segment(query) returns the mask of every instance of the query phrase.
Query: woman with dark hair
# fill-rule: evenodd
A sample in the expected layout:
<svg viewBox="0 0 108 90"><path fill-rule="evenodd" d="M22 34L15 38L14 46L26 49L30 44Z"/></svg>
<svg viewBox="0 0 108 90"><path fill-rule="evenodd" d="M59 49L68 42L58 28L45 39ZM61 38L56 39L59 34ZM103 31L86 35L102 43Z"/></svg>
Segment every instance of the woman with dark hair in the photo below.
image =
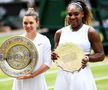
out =
<svg viewBox="0 0 108 90"><path fill-rule="evenodd" d="M81 62L82 64L82 69L80 71L72 73L61 70L58 71L55 87L55 90L96 90L96 86L95 81L92 74L89 66L89 62L96 62L103 61L104 59L104 52L102 44L99 36L95 29L91 26L90 25L92 21L92 14L89 10L85 3L81 1L77 1L75 2L71 2L68 6L66 11L67 15L66 16L66 20L65 22L66 26L56 32L55 35L54 39L55 43L55 49L61 44L68 42L74 43L75 44L79 46L83 51L85 55ZM52 54L52 61L57 60L58 56L54 51ZM93 49L94 53L95 54L90 55L91 48Z"/></svg>
<svg viewBox="0 0 108 90"><path fill-rule="evenodd" d="M16 78L17 79L14 79L13 85L13 89L11 90L48 90L46 84L45 78L44 76L44 72L48 70L50 68L52 60L51 59L51 46L49 40L46 36L42 35L41 34L37 32L37 28L39 27L39 23L38 12L37 14L33 8L28 8L28 10L23 18L23 27L25 31L25 35L24 33L23 36L28 38L32 40L37 49L38 53L38 61L36 66L35 67L34 71L30 74Z"/></svg>

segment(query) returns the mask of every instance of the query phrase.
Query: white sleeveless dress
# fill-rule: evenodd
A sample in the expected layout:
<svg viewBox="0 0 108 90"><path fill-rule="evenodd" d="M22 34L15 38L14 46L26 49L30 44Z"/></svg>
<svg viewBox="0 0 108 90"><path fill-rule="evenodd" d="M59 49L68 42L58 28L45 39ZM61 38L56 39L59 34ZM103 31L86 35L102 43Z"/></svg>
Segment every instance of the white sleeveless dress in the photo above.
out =
<svg viewBox="0 0 108 90"><path fill-rule="evenodd" d="M72 73L61 70L58 71L57 76L57 77L54 90L97 90L96 87L95 81L92 75L91 71L89 67L89 65L86 66L86 67L78 72L76 72ZM83 25L78 31L74 32L72 32L71 26L68 26L61 29L62 31L59 44L63 43L70 42L77 44L80 48L82 48L85 54L90 54L90 47L91 49L90 43L88 39L88 30L90 27L90 26L83 24Z"/></svg>
<svg viewBox="0 0 108 90"><path fill-rule="evenodd" d="M38 51L39 57L39 59L36 66L34 71L35 71L43 64L48 65L46 66L50 67L52 62L51 57L51 47L49 39L45 36L41 35L42 34L37 33L37 35L33 42L35 45ZM48 90L45 79L44 74L45 73L41 74L35 77L30 79L22 80L14 79L12 90ZM22 36L24 36L23 34Z"/></svg>

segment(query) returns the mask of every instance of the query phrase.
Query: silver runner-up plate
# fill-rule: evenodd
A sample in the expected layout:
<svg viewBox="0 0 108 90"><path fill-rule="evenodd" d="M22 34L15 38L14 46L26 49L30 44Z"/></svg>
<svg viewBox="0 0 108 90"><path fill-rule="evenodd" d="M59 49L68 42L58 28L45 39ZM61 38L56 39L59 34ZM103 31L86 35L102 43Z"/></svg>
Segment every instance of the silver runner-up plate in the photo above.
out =
<svg viewBox="0 0 108 90"><path fill-rule="evenodd" d="M0 50L0 67L3 72L8 75L12 77L17 77L25 75L30 73L33 72L34 69L37 63L38 59L38 52L36 47L33 42L29 39L25 37L21 36L16 36L12 37L8 39L1 45Z"/></svg>
<svg viewBox="0 0 108 90"><path fill-rule="evenodd" d="M84 53L83 50L76 45L72 43L64 43L66 44L61 44L56 48L55 53L57 53L58 57L59 56L57 60L55 60L55 64L63 70L68 72L72 72L72 73L76 71L79 71L81 69L82 63L81 62L84 57Z"/></svg>

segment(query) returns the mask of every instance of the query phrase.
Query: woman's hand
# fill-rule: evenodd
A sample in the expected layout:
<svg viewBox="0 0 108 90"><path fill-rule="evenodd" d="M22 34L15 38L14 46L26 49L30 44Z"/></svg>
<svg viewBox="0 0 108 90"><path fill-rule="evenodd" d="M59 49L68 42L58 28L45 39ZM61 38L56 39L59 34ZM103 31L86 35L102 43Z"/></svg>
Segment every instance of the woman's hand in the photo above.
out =
<svg viewBox="0 0 108 90"><path fill-rule="evenodd" d="M58 54L53 51L51 55L51 60L52 58L53 62L59 58Z"/></svg>
<svg viewBox="0 0 108 90"><path fill-rule="evenodd" d="M28 74L24 76L17 77L18 80L21 80L33 78L33 75L32 74Z"/></svg>
<svg viewBox="0 0 108 90"><path fill-rule="evenodd" d="M84 69L89 61L89 57L87 56L85 56L82 60L81 64L82 62L82 68Z"/></svg>

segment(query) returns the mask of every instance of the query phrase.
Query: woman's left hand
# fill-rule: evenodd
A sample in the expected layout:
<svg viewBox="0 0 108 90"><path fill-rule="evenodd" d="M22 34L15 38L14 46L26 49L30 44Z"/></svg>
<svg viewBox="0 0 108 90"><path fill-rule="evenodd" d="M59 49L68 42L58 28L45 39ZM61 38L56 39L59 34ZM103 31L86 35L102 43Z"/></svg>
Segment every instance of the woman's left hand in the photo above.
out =
<svg viewBox="0 0 108 90"><path fill-rule="evenodd" d="M28 74L24 76L17 77L18 80L28 79L33 78L32 74Z"/></svg>
<svg viewBox="0 0 108 90"><path fill-rule="evenodd" d="M82 68L84 69L89 61L89 57L87 56L85 56L82 60L81 64L82 62Z"/></svg>

